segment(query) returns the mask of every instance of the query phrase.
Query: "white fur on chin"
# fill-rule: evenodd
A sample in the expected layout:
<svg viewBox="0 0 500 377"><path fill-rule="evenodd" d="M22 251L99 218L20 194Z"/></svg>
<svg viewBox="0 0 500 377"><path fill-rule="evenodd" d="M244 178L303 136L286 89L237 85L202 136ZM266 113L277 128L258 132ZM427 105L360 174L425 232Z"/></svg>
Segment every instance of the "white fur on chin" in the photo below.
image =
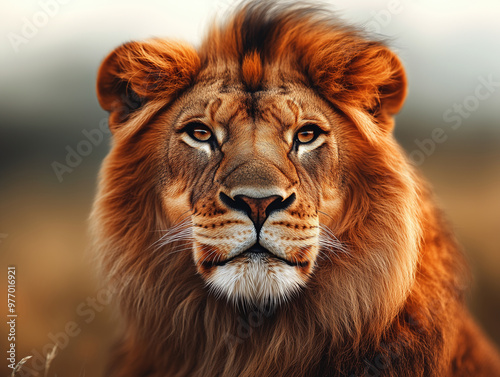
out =
<svg viewBox="0 0 500 377"><path fill-rule="evenodd" d="M218 297L223 296L237 304L248 304L260 307L271 304L276 305L286 301L302 287L305 285L305 280L301 275L297 267L291 266L275 258L258 254L239 257L222 266L218 266L208 279L208 283L210 288Z"/></svg>

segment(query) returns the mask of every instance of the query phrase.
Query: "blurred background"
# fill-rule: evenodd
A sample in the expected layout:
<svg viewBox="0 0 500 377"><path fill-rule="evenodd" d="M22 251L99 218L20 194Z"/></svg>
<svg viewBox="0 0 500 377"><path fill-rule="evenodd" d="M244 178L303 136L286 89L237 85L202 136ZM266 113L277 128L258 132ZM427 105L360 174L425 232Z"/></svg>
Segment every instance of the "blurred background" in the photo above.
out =
<svg viewBox="0 0 500 377"><path fill-rule="evenodd" d="M100 289L88 256L87 219L94 194L99 165L109 148L109 135L105 130L107 114L99 108L95 95L96 72L102 59L115 47L129 40L160 36L182 39L198 45L208 25L236 3L229 0L137 1L57 0L0 0L0 281L1 313L7 313L7 266L16 266L17 360L29 355L34 356L19 375L43 374L43 357L57 341L61 347L50 368L49 376L101 376L107 350L116 331L106 296ZM434 187L440 206L445 210L470 262L474 278L468 300L471 310L491 339L500 344L500 154L500 7L499 1L431 0L341 0L325 2L343 18L364 28L374 35L382 35L403 60L409 77L409 94L405 107L397 118L396 137ZM7 328L3 319L0 328L1 353L7 351ZM2 356L0 375L11 375Z"/></svg>

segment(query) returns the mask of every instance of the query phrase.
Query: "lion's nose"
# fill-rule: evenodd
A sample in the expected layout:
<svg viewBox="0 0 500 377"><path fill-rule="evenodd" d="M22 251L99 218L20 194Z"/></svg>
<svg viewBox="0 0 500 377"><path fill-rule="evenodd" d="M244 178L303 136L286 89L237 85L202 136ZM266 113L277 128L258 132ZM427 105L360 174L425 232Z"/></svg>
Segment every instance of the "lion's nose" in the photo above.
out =
<svg viewBox="0 0 500 377"><path fill-rule="evenodd" d="M237 210L245 212L251 219L258 233L267 218L272 212L285 209L292 204L295 199L295 194L291 195L286 199L278 195L274 195L262 198L258 198L241 195L236 195L233 199L221 192L220 197L221 201L231 208Z"/></svg>
<svg viewBox="0 0 500 377"><path fill-rule="evenodd" d="M257 231L259 231L271 211L268 209L271 209L273 203L278 203L282 202L281 196L275 195L263 198L254 198L242 195L235 196L235 202L240 202L246 208L246 212L256 227Z"/></svg>

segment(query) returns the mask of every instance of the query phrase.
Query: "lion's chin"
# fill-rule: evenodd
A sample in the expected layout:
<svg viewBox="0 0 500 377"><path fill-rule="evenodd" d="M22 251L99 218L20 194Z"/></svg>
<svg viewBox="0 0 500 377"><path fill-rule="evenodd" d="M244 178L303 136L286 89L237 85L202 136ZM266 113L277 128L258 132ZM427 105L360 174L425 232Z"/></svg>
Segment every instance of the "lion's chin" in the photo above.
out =
<svg viewBox="0 0 500 377"><path fill-rule="evenodd" d="M304 286L307 278L299 268L288 264L279 259L264 254L250 254L241 256L232 260L228 263L214 268L207 280L210 290L218 297L224 297L229 301L239 304L261 307L278 305L288 300Z"/></svg>

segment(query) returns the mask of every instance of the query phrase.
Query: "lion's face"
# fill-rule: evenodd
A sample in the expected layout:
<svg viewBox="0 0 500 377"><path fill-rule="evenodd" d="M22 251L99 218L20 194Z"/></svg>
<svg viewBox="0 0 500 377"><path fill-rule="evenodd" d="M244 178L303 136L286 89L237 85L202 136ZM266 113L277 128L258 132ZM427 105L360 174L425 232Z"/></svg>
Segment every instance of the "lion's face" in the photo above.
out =
<svg viewBox="0 0 500 377"><path fill-rule="evenodd" d="M313 271L320 251L320 216L327 206L328 214L339 205L342 195L338 189L339 147L335 137L341 118L311 90L299 85L291 85L284 82L253 93L246 92L238 85L228 86L221 80L209 86L199 85L175 104L169 119L175 119L169 131L164 161L170 167L172 176L167 180L163 189L163 203L170 217L185 220L189 213L192 229L192 251L197 270L215 292L232 299L258 303L284 300L306 282ZM171 209L172 203L178 203L174 213Z"/></svg>
<svg viewBox="0 0 500 377"><path fill-rule="evenodd" d="M198 51L188 45L159 39L125 44L112 52L101 65L97 82L100 105L109 112L114 144L103 166L99 193L92 217L103 269L118 287L123 303L148 308L183 307L199 299L217 303L204 287L233 301L260 306L287 300L304 285L301 297L317 302L317 307L332 308L328 322L339 333L371 323L384 323L399 308L411 286L417 265L420 228L418 221L418 194L412 173L391 134L394 114L401 108L406 92L405 74L399 59L382 44L363 40L360 36L325 20L318 23L308 16L296 22L290 13L268 30L266 24L247 27L254 21L238 16L222 29L214 28Z"/></svg>

